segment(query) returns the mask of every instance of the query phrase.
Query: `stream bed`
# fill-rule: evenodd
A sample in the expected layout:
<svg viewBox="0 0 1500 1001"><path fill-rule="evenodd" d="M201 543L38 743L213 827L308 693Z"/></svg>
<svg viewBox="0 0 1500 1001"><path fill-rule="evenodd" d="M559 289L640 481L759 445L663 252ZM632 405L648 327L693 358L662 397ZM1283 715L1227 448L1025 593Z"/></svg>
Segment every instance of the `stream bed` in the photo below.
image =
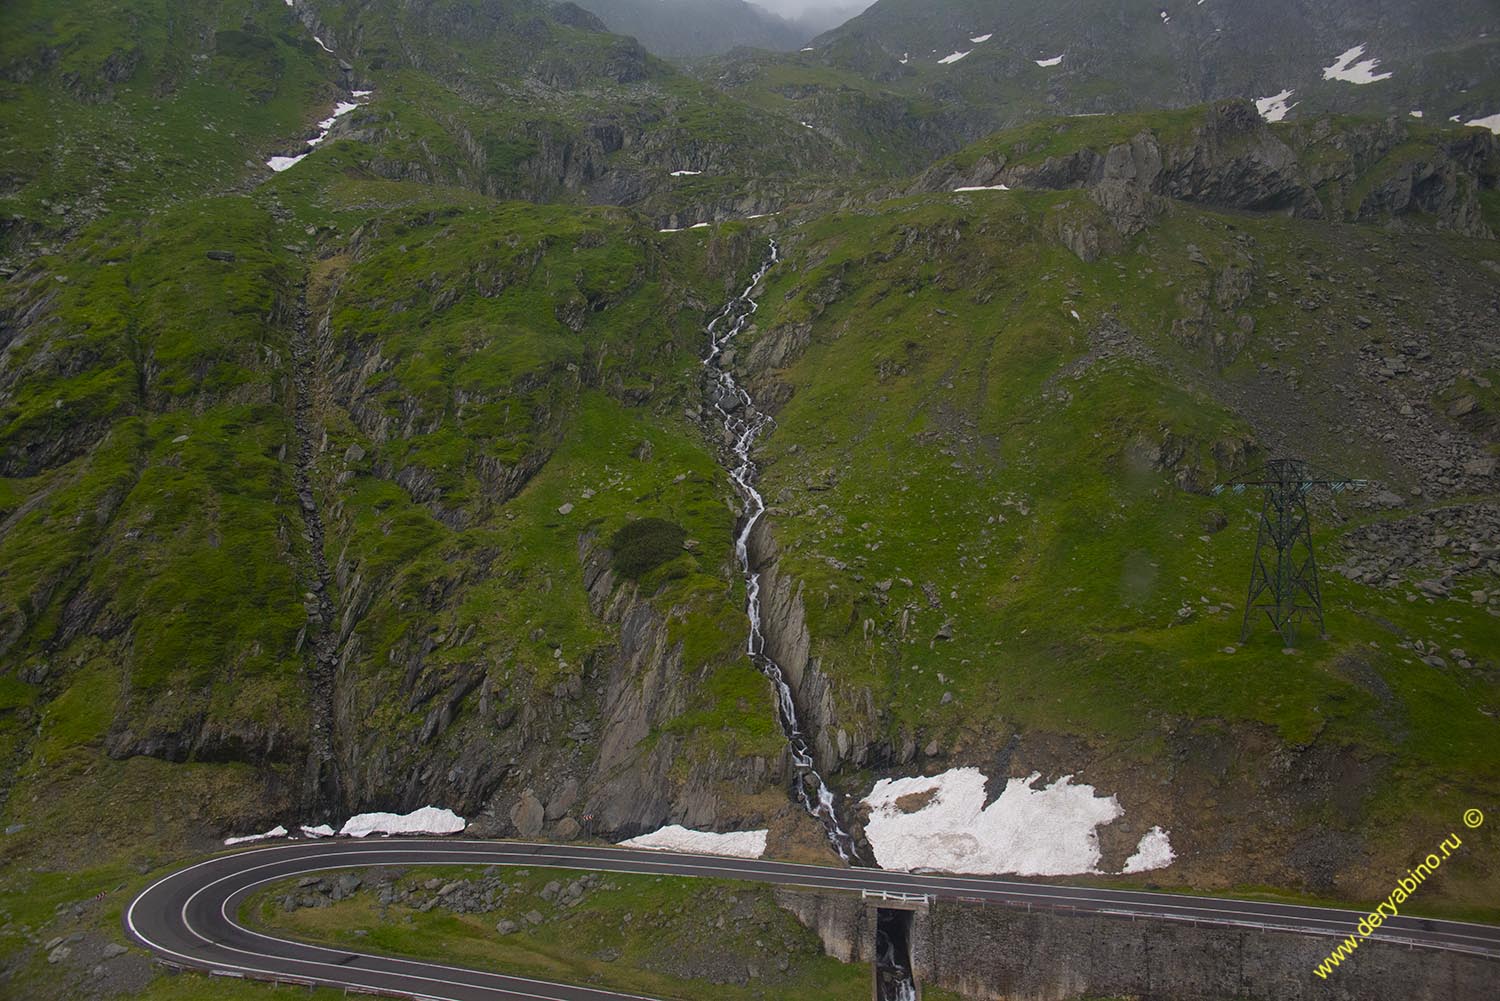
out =
<svg viewBox="0 0 1500 1001"><path fill-rule="evenodd" d="M747 652L755 666L772 681L777 697L778 722L788 742L794 769L793 789L802 805L823 827L831 846L846 863L856 861L859 855L853 837L844 829L837 815L834 794L816 768L809 738L801 723L793 692L782 667L766 654L760 601L761 575L753 568L748 540L765 511L765 502L756 487L757 468L751 455L756 441L773 423L771 417L759 409L723 363L724 348L750 324L758 306L753 296L763 277L780 261L780 247L771 239L766 258L743 291L729 301L707 326L709 348L702 362L713 377L710 402L722 418L728 444L727 470L744 503L744 511L735 539L735 552L746 582L748 616L750 627Z"/></svg>

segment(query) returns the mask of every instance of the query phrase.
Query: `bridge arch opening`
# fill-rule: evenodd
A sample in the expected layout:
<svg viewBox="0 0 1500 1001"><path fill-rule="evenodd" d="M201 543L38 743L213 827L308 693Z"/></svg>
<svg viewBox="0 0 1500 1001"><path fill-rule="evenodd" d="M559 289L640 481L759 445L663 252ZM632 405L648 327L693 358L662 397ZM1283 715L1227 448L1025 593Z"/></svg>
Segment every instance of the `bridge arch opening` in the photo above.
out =
<svg viewBox="0 0 1500 1001"><path fill-rule="evenodd" d="M918 996L912 970L911 944L914 910L906 908L880 908L876 912L875 1001L917 1001Z"/></svg>

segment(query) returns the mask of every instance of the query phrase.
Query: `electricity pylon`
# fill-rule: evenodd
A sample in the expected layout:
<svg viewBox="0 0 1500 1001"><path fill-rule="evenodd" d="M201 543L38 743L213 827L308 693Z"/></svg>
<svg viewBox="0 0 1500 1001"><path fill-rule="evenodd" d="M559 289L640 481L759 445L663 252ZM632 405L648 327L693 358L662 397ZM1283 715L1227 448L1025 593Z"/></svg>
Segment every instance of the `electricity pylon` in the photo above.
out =
<svg viewBox="0 0 1500 1001"><path fill-rule="evenodd" d="M1295 622L1300 618L1315 618L1320 636L1325 632L1320 583L1311 534L1307 497L1314 488L1325 487L1334 494L1366 485L1366 481L1333 479L1317 475L1306 461L1295 459L1275 459L1250 474L1212 489L1215 496L1227 489L1239 495L1248 487L1262 487L1263 495L1258 535L1242 622L1241 643L1249 638L1253 611L1263 609L1288 646L1293 642Z"/></svg>

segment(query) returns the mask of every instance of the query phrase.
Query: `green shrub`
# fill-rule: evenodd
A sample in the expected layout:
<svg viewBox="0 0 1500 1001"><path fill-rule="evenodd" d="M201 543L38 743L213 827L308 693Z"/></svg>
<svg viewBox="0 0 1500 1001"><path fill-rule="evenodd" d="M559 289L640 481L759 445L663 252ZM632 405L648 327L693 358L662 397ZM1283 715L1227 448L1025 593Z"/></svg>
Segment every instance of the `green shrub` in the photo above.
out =
<svg viewBox="0 0 1500 1001"><path fill-rule="evenodd" d="M635 579L681 554L686 532L682 526L659 518L643 518L628 523L614 534L610 542L614 569L623 576Z"/></svg>

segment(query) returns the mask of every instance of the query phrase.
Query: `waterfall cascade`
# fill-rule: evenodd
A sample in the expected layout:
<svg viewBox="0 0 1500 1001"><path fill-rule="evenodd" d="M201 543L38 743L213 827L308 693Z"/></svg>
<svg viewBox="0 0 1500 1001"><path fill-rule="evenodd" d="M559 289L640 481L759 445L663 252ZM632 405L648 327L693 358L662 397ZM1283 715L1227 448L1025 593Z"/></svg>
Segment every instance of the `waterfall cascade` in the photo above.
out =
<svg viewBox="0 0 1500 1001"><path fill-rule="evenodd" d="M747 651L755 666L772 681L777 695L778 719L789 746L795 771L795 791L804 808L824 826L830 844L846 863L858 858L854 840L838 820L833 793L815 767L811 745L802 727L791 688L782 667L765 654L760 600L761 576L753 567L748 549L750 536L765 511L765 502L756 488L757 468L750 454L757 439L774 421L758 407L721 362L725 346L748 326L758 307L753 295L762 278L779 260L779 245L772 239L766 258L743 292L731 299L708 325L709 348L702 362L714 377L711 402L724 421L731 457L726 463L730 477L744 501L745 511L735 539L735 552L745 578L750 629Z"/></svg>

